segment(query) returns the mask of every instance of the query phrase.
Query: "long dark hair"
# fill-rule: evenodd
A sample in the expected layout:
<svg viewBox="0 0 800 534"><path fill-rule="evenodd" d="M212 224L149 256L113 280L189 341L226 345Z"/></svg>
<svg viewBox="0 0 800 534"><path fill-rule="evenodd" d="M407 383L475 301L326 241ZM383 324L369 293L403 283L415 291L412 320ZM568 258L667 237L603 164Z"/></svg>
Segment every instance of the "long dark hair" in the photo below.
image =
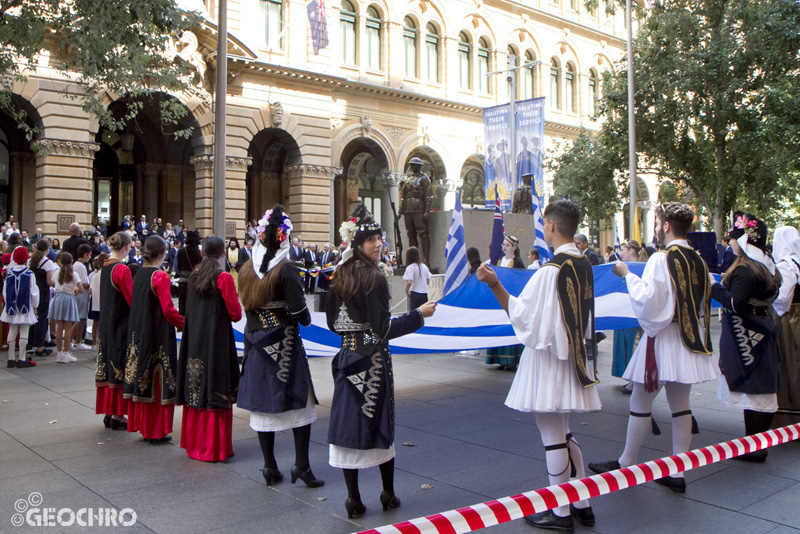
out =
<svg viewBox="0 0 800 534"><path fill-rule="evenodd" d="M760 285L765 287L769 292L773 292L782 282L782 278L779 271L776 268L774 276L770 273L766 266L752 259L746 255L744 251L740 249L740 252L733 263L724 274L725 279L729 279L728 276L736 269L742 267L749 268L754 274Z"/></svg>
<svg viewBox="0 0 800 534"><path fill-rule="evenodd" d="M419 251L417 248L412 246L406 252L406 265L409 266L414 263L419 265L421 263Z"/></svg>
<svg viewBox="0 0 800 534"><path fill-rule="evenodd" d="M35 250L31 256L29 264L31 269L34 270L38 268L42 260L46 255L50 247L50 243L48 238L44 237L39 239L36 243Z"/></svg>
<svg viewBox="0 0 800 534"><path fill-rule="evenodd" d="M205 257L197 271L192 273L189 278L189 288L194 291L202 298L210 298L215 294L216 288L217 278L222 269L218 261L225 253L225 243L222 238L212 235L205 238L203 245L203 253Z"/></svg>
<svg viewBox="0 0 800 534"><path fill-rule="evenodd" d="M165 252L167 247L166 242L164 239L157 235L153 234L146 239L141 249L141 254L144 261L148 263L152 263L161 255Z"/></svg>
<svg viewBox="0 0 800 534"><path fill-rule="evenodd" d="M65 285L65 284L73 281L73 258L71 254L65 251L62 251L57 258L57 260L61 268L58 274L58 281L60 285Z"/></svg>
<svg viewBox="0 0 800 534"><path fill-rule="evenodd" d="M347 302L351 301L357 293L370 294L375 287L379 278L385 282L385 278L380 274L380 270L375 261L371 259L357 246L353 251L353 256L338 267L331 287L342 301ZM373 273L381 276L372 276Z"/></svg>

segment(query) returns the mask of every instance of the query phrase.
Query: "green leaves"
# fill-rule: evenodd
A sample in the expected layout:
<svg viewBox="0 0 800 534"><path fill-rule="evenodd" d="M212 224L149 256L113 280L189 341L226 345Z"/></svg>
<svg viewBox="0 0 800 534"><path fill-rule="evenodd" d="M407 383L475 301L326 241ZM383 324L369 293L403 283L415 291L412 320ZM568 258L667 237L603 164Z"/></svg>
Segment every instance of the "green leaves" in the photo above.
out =
<svg viewBox="0 0 800 534"><path fill-rule="evenodd" d="M50 65L67 73L85 87L86 95L81 95L83 108L98 117L103 127L113 131L121 129L142 108L133 102L156 91L179 91L188 84L186 65L168 54L169 44L197 22L197 17L178 8L173 0L24 0L15 0L11 9L0 10L0 70L24 75L29 73L45 51L50 51ZM115 117L104 107L103 96L107 92L130 103L122 117ZM161 118L171 125L188 112L169 104ZM0 98L0 109L20 120L10 98Z"/></svg>

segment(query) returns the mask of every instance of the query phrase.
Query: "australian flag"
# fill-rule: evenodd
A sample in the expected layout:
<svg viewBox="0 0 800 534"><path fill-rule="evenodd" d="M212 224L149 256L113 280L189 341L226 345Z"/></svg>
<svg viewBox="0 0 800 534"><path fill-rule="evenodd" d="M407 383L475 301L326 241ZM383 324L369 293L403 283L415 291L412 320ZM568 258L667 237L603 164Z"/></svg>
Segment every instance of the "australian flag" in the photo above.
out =
<svg viewBox="0 0 800 534"><path fill-rule="evenodd" d="M505 235L503 216L501 208L501 203L498 191L497 185L495 182L495 205L494 218L490 251L490 261L493 265L503 256L502 245Z"/></svg>
<svg viewBox="0 0 800 534"><path fill-rule="evenodd" d="M328 47L328 37L327 24L325 12L325 0L311 0L307 7L312 42L314 54L318 55L320 49Z"/></svg>

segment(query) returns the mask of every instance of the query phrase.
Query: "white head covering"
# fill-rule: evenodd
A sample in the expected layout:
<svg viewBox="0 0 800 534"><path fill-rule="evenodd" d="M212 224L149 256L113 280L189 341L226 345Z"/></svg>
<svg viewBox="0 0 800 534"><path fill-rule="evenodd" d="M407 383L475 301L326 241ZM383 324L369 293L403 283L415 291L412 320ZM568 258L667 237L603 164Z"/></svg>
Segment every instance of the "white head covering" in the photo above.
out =
<svg viewBox="0 0 800 534"><path fill-rule="evenodd" d="M268 250L266 246L262 243L261 235L267 227L272 210L268 210L263 217L258 223L258 228L259 238L256 239L251 252L251 259L254 271L260 280L266 274L261 272L261 266ZM290 251L292 224L288 217L283 212L283 225L285 236L284 240L280 243L280 247L273 258L269 262L267 272L276 266L284 259L288 257Z"/></svg>
<svg viewBox="0 0 800 534"><path fill-rule="evenodd" d="M784 226L777 229L774 234L773 241L773 256L776 262L787 261L798 276L800 277L800 270L795 262L800 263L800 232L794 227Z"/></svg>
<svg viewBox="0 0 800 534"><path fill-rule="evenodd" d="M759 248L752 244L748 243L748 235L746 232L736 240L742 252L754 261L760 263L766 267L770 273L774 276L775 272L775 265L771 258Z"/></svg>

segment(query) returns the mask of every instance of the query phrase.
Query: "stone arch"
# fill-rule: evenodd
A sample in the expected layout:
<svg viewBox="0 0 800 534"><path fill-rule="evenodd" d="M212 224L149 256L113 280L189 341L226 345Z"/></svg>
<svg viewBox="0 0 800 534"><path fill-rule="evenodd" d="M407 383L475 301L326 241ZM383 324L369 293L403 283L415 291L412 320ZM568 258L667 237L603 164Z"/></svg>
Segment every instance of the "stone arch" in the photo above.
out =
<svg viewBox="0 0 800 534"><path fill-rule="evenodd" d="M261 130L254 135L248 148L248 157L253 160L246 173L245 184L246 189L245 214L246 220L254 219L258 220L263 212L278 203L288 206L290 199L290 190L287 180L287 167L294 166L302 164L302 156L298 143L294 137L283 129L272 127L268 127Z"/></svg>
<svg viewBox="0 0 800 534"><path fill-rule="evenodd" d="M460 186L462 190L462 207L463 205L479 208L485 207L485 155L478 152L467 157L462 164L460 172Z"/></svg>
<svg viewBox="0 0 800 534"><path fill-rule="evenodd" d="M398 166L395 150L389 138L384 135L382 128L374 126L370 129L369 134L365 136L364 126L353 123L348 126L343 127L331 141L332 152L331 153L331 165L335 167L342 166L343 157L346 147L353 141L362 138L367 139L375 143L387 159L388 172L393 172Z"/></svg>
<svg viewBox="0 0 800 534"><path fill-rule="evenodd" d="M479 38L485 35L488 35L489 39L494 47L497 48L498 38L494 29L496 26L494 22L489 17L484 14L480 14L476 12L472 12L464 17L465 22L463 25L473 38L476 43Z"/></svg>
<svg viewBox="0 0 800 534"><path fill-rule="evenodd" d="M388 223L393 220L390 201L396 201L396 195L393 199L389 186L392 181L392 157L375 138L351 135L349 140L344 144L335 161L342 171L334 180L334 221L340 221L348 217L354 205L360 200L364 202L378 221L382 223L388 234L390 226Z"/></svg>

